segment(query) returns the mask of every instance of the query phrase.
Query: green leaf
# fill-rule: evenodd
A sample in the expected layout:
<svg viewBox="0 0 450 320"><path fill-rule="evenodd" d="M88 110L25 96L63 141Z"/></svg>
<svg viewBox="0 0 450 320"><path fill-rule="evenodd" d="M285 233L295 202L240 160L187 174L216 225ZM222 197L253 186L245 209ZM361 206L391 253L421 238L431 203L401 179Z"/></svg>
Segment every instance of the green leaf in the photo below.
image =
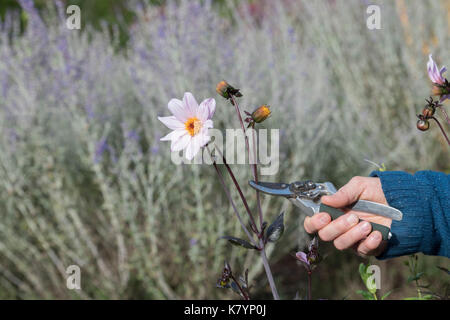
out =
<svg viewBox="0 0 450 320"><path fill-rule="evenodd" d="M257 247L256 247L249 242L245 240L236 237L230 236L224 236L218 239L225 239L229 241L232 245L239 246L243 247L247 249L257 249Z"/></svg>
<svg viewBox="0 0 450 320"><path fill-rule="evenodd" d="M367 273L367 267L364 263L360 263L359 268L359 273L361 278L364 283L364 285L366 285L366 281L369 276Z"/></svg>
<svg viewBox="0 0 450 320"><path fill-rule="evenodd" d="M389 291L381 297L381 300L385 300L392 292L392 290Z"/></svg>
<svg viewBox="0 0 450 320"><path fill-rule="evenodd" d="M360 262L359 268L359 272L362 279L365 276L366 270L365 264L361 263Z"/></svg>
<svg viewBox="0 0 450 320"><path fill-rule="evenodd" d="M409 276L407 282L409 283L413 281L419 280L422 276L424 273L425 272L420 272L415 275L413 275Z"/></svg>
<svg viewBox="0 0 450 320"><path fill-rule="evenodd" d="M408 298L404 298L403 300L421 300L417 297L406 297Z"/></svg>
<svg viewBox="0 0 450 320"><path fill-rule="evenodd" d="M284 212L282 212L268 228L266 233L266 237L267 241L271 242L275 242L279 240L281 237L284 231Z"/></svg>
<svg viewBox="0 0 450 320"><path fill-rule="evenodd" d="M364 290L359 290L355 293L361 294L364 298L364 299L369 300L374 300L374 299L373 295L369 292Z"/></svg>
<svg viewBox="0 0 450 320"><path fill-rule="evenodd" d="M422 296L422 300L429 300L433 299L433 295L430 294Z"/></svg>

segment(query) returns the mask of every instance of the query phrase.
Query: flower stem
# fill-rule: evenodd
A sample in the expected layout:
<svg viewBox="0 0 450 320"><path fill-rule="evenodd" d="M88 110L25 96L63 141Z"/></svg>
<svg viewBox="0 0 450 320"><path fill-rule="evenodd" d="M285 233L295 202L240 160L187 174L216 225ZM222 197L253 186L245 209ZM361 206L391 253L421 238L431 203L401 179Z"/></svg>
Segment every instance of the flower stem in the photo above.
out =
<svg viewBox="0 0 450 320"><path fill-rule="evenodd" d="M311 284L312 280L312 272L308 271L308 300L311 300L312 292Z"/></svg>
<svg viewBox="0 0 450 320"><path fill-rule="evenodd" d="M280 299L277 291L271 270L268 261L265 250L265 245L262 233L263 217L260 202L259 193L260 192L256 191L257 199L257 203L259 212L261 227L261 232L258 236L260 241L260 253L261 257L273 296L276 301ZM232 103L235 107L238 115L239 121L244 134L246 147L249 159L250 161L250 152L249 141L247 136L245 127L240 111L239 106L236 101L234 96L230 95ZM251 166L254 180L257 182L257 160L256 163ZM253 137L255 139L254 144L256 146L256 139L254 135ZM255 154L257 149L254 149Z"/></svg>
<svg viewBox="0 0 450 320"><path fill-rule="evenodd" d="M248 214L251 223L251 227L253 231L257 234L259 234L256 224L254 220L253 215L249 207L246 199L241 189L239 184L236 179L233 172L232 171L226 160L226 159L222 153L217 147L216 149L221 156L224 164L236 188L239 194Z"/></svg>
<svg viewBox="0 0 450 320"><path fill-rule="evenodd" d="M235 278L233 274L230 275L230 276L236 284L238 287L238 288L243 296L244 300L250 300L250 298L243 289L239 283Z"/></svg>
<svg viewBox="0 0 450 320"><path fill-rule="evenodd" d="M245 127L240 111L238 103L236 101L234 96L232 94L231 96L231 100L233 105L235 106L236 112L238 116L240 124L244 134L246 148L248 153L249 159L250 161L250 150L248 136L246 135L246 131ZM250 164L252 168L253 177L256 182L257 179L257 171L256 164Z"/></svg>
<svg viewBox="0 0 450 320"><path fill-rule="evenodd" d="M252 134L253 144L253 150L255 162L254 167L254 179L257 184L258 180L258 175L257 166L258 160L257 153L257 149L256 144L257 146L256 134L255 130L253 130ZM263 215L262 211L260 198L260 194L258 190L256 190L257 209L258 209L260 225L261 230L262 232L263 220ZM254 125L254 123L252 128L254 129Z"/></svg>
<svg viewBox="0 0 450 320"><path fill-rule="evenodd" d="M249 231L243 222L241 217L231 196L227 188L226 187L222 174L221 174L216 162L214 161L213 160L213 165L219 178L219 180L227 196L228 200L229 200L238 219L244 231L253 245L257 247L257 243L254 240ZM211 155L211 152L208 146L207 148ZM211 157L213 157L212 154Z"/></svg>
<svg viewBox="0 0 450 320"><path fill-rule="evenodd" d="M280 300L275 284L268 260L265 251L265 246L264 242L261 238L260 241L260 246L262 246L262 248L260 251L260 253L265 270L266 274L274 299L275 300Z"/></svg>
<svg viewBox="0 0 450 320"><path fill-rule="evenodd" d="M240 124L244 134L245 143L248 155L250 161L250 149L249 142L245 127L240 111L239 106L234 96L231 94L231 100L236 109L236 112L238 116ZM255 163L250 165L252 170L253 178L255 182L258 182L257 164L256 139L254 130L252 136L253 140L253 151ZM256 194L257 206L259 216L261 233L262 232L263 220L263 215L261 207L260 195L258 190L256 190ZM260 239L262 236L262 234L259 234ZM254 125L253 128L254 129Z"/></svg>
<svg viewBox="0 0 450 320"><path fill-rule="evenodd" d="M443 114L445 118L447 123L450 125L450 119L447 113L444 108L440 105L438 106L441 111Z"/></svg>
<svg viewBox="0 0 450 320"><path fill-rule="evenodd" d="M438 119L433 116L431 118L435 120L439 127L447 142L450 147L450 141L444 130L442 126L438 120Z"/></svg>

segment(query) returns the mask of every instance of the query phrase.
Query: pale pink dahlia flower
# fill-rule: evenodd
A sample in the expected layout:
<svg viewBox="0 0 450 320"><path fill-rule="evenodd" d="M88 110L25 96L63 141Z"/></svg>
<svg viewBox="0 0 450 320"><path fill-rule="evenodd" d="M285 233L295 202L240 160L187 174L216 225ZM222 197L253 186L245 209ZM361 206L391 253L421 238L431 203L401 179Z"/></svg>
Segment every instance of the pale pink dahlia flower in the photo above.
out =
<svg viewBox="0 0 450 320"><path fill-rule="evenodd" d="M157 117L160 121L173 131L159 140L164 141L171 141L171 151L176 152L186 149L186 159L192 160L199 151L203 147L209 142L211 138L208 134L208 129L213 128L213 124L212 117L215 111L215 100L211 98L204 100L199 106L192 93L186 92L182 101L177 99L171 99L167 105L173 116L163 117Z"/></svg>

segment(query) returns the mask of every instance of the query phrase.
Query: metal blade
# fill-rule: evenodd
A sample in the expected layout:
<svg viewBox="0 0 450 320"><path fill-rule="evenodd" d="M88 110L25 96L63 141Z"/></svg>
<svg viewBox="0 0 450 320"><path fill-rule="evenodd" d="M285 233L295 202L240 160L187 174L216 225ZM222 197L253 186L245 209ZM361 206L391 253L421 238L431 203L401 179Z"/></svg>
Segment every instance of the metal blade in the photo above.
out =
<svg viewBox="0 0 450 320"><path fill-rule="evenodd" d="M256 183L255 181L251 180L250 179L249 184L250 186L257 190L270 195L282 196L287 197L292 197L296 195L290 190L289 185L290 184L284 183L262 182L260 182Z"/></svg>
<svg viewBox="0 0 450 320"><path fill-rule="evenodd" d="M350 206L353 210L365 212L372 213L399 221L402 220L402 212L395 208L382 204L370 201L364 200L359 200L352 206Z"/></svg>

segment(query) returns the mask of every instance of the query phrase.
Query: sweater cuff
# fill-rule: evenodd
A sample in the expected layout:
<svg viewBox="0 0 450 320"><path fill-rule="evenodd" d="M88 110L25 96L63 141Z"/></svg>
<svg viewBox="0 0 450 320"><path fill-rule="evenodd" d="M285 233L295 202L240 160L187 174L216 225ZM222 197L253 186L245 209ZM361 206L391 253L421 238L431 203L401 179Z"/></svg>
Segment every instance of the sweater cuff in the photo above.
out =
<svg viewBox="0 0 450 320"><path fill-rule="evenodd" d="M433 192L433 187L416 179L413 175L400 171L374 171L369 175L372 177L379 177L381 181L383 191L386 199L389 205L402 211L403 217L401 221L392 221L391 229L392 237L388 241L387 249L376 259L384 259L421 252L427 253L431 251L434 245L432 241L428 241L428 235L432 234L432 219L430 202Z"/></svg>

